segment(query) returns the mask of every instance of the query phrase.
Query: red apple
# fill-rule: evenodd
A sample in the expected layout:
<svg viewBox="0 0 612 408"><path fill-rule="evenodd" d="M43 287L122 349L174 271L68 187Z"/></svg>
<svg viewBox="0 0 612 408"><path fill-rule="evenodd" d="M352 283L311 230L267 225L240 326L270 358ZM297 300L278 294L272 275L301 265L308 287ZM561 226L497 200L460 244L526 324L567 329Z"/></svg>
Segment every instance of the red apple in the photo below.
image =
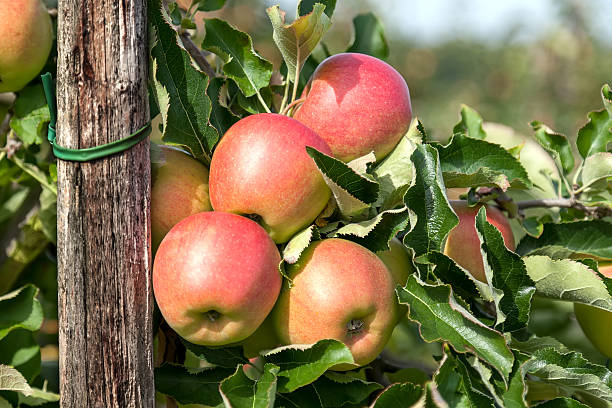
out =
<svg viewBox="0 0 612 408"><path fill-rule="evenodd" d="M286 272L292 280L292 287L287 286L282 290L272 315L277 334L284 344L311 344L323 339L336 339L347 345L353 354L355 365L345 364L333 367L337 370L345 370L368 364L381 352L389 339L397 320L397 303L393 278L383 262L373 253L358 244L342 239L327 239L313 243L302 255L300 260L295 264L288 266Z"/></svg>
<svg viewBox="0 0 612 408"><path fill-rule="evenodd" d="M298 120L315 131L329 144L335 157L346 162L374 151L377 159L381 159L391 152L408 129L412 118L411 104L408 86L400 74L388 64L372 56L354 53L341 53L329 57L318 66L304 91L305 101L293 116Z"/></svg>
<svg viewBox="0 0 612 408"><path fill-rule="evenodd" d="M165 146L159 146L158 152L160 157L159 162L153 164L151 199L151 215L152 243L154 250L158 247L161 241L171 228L186 217L200 212L212 210L208 192L208 169L202 164L184 152Z"/></svg>
<svg viewBox="0 0 612 408"><path fill-rule="evenodd" d="M310 224L325 207L331 196L331 192L311 157L306 153L306 146L312 147L326 154L331 155L329 147L315 132L293 119L286 116L275 114L259 114L246 117L235 124L228 130L217 147L212 159L210 171L210 195L212 206L216 210L256 217L276 243L287 242L296 232Z"/></svg>
<svg viewBox="0 0 612 408"><path fill-rule="evenodd" d="M50 17L41 0L0 0L0 93L19 91L38 74L44 66L51 51L53 40L53 31Z"/></svg>
<svg viewBox="0 0 612 408"><path fill-rule="evenodd" d="M195 344L217 346L240 342L252 334L260 325L272 309L280 291L281 279L278 269L280 255L275 245L263 228L253 221L234 214L218 212L203 212L191 216L176 224L162 241L155 258L153 269L153 285L156 301L166 321L180 336Z"/></svg>
<svg viewBox="0 0 612 408"><path fill-rule="evenodd" d="M449 201L452 207L459 218L459 223L448 235L444 251L444 253L472 274L476 279L486 283L486 280L479 239L476 231L475 222L475 218L481 206L469 207L466 201L459 201ZM505 215L495 207L487 206L487 221L497 228L501 233L507 248L513 251L515 250L515 242L511 227Z"/></svg>
<svg viewBox="0 0 612 408"><path fill-rule="evenodd" d="M574 309L576 317L584 333L594 346L603 354L608 358L612 358L612 312L591 306L579 303L574 303ZM599 263L599 271L605 276L612 279L612 263Z"/></svg>

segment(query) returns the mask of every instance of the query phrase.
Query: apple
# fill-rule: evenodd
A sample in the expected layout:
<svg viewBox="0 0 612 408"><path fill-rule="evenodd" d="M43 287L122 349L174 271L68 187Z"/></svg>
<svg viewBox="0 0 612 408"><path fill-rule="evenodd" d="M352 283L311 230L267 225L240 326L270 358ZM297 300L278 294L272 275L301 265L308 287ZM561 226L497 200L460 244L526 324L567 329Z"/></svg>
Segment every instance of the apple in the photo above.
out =
<svg viewBox="0 0 612 408"><path fill-rule="evenodd" d="M472 276L482 282L486 282L480 244L475 225L475 219L481 205L469 207L466 201L456 200L452 200L450 204L459 218L459 223L448 235L445 246L444 253L473 275ZM487 221L497 228L501 233L507 248L513 251L515 250L515 242L511 227L504 213L492 206L486 206L487 216Z"/></svg>
<svg viewBox="0 0 612 408"><path fill-rule="evenodd" d="M240 343L243 348L243 352L246 357L250 359L259 356L261 352L267 351L275 348L281 345L281 342L278 338L275 332L275 327L270 314L251 336L250 336Z"/></svg>
<svg viewBox="0 0 612 408"><path fill-rule="evenodd" d="M0 93L19 91L37 75L44 66L51 51L53 40L53 32L51 19L43 3L39 0L3 0L0 6Z"/></svg>
<svg viewBox="0 0 612 408"><path fill-rule="evenodd" d="M151 210L152 243L154 250L158 247L161 241L171 228L186 217L200 212L212 210L208 192L208 169L202 164L184 152L167 146L160 146L155 151L155 160L152 173Z"/></svg>
<svg viewBox="0 0 612 408"><path fill-rule="evenodd" d="M318 133L330 146L335 157L346 162L374 151L378 161L391 152L408 129L412 118L411 101L408 87L402 76L390 65L374 57L356 53L340 53L325 59L316 69L302 95L306 99L293 117Z"/></svg>
<svg viewBox="0 0 612 408"><path fill-rule="evenodd" d="M414 273L412 260L406 248L400 240L395 236L389 243L390 249L385 251L377 252L377 256L381 259L388 269L391 274L395 284L398 285L405 286L405 285L410 274Z"/></svg>
<svg viewBox="0 0 612 408"><path fill-rule="evenodd" d="M367 364L373 360L383 349L389 339L397 320L397 302L395 292L395 283L384 263L373 253L356 243L341 239L333 238L315 242L303 253L298 262L287 267L285 272L292 281L292 286L285 285L273 310L272 316L276 332L283 344L311 344L323 339L335 339L347 344L353 355L356 364L341 364L333 367L334 370L346 370Z"/></svg>
<svg viewBox="0 0 612 408"><path fill-rule="evenodd" d="M182 337L195 344L213 346L225 345L240 342L255 332L274 306L281 287L281 277L277 268L281 259L278 250L263 228L250 219L235 214L210 211L191 215L174 226L162 241L155 257L153 268L153 287L156 301L162 314L170 327Z"/></svg>
<svg viewBox="0 0 612 408"><path fill-rule="evenodd" d="M608 358L612 358L612 312L595 307L579 303L574 303L574 309L577 320L586 336L597 349ZM599 271L605 276L612 279L612 263L609 262L599 263Z"/></svg>
<svg viewBox="0 0 612 408"><path fill-rule="evenodd" d="M330 147L313 131L294 119L280 114L255 114L242 119L233 125L225 134L218 145L213 156L210 169L210 195L212 206L215 210L242 214L258 220L277 244L287 242L294 234L308 225L322 212L331 196L331 192L311 157L307 154L306 146L312 147L326 154L331 155Z"/></svg>

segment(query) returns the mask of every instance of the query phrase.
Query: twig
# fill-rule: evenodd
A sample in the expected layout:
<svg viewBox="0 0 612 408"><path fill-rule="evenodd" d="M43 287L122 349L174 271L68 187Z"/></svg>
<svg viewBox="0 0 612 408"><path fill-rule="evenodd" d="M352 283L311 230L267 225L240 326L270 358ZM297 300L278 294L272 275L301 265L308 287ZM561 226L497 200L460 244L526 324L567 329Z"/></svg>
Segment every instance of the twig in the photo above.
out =
<svg viewBox="0 0 612 408"><path fill-rule="evenodd" d="M205 57L203 53L192 40L188 32L184 32L179 34L185 48L195 61L198 65L210 78L215 78L216 74L214 70L208 62Z"/></svg>

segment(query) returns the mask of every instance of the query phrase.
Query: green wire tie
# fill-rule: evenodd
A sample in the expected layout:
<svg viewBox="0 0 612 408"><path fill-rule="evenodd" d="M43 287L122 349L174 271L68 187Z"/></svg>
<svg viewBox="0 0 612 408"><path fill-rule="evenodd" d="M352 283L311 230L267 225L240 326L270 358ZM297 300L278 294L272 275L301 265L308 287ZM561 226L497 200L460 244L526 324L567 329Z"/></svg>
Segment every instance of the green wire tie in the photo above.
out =
<svg viewBox="0 0 612 408"><path fill-rule="evenodd" d="M132 134L119 140L102 145L89 148L77 149L73 149L60 146L56 144L56 112L55 87L51 73L47 73L41 76L46 99L50 113L50 121L48 127L48 140L52 147L54 155L59 159L67 161L85 162L107 157L126 150L137 144L149 135L151 128L150 122Z"/></svg>

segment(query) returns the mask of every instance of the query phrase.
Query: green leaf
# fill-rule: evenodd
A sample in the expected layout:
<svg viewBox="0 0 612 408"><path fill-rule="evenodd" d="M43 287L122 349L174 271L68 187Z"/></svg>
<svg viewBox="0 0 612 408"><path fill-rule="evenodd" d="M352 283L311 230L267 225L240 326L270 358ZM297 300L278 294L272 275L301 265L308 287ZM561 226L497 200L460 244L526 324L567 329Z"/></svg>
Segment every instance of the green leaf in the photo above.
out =
<svg viewBox="0 0 612 408"><path fill-rule="evenodd" d="M452 259L446 255L438 251L432 251L420 258L420 262L428 262L436 266L433 271L433 274L444 283L452 285L454 291L460 296L466 299L482 297L486 300L493 301L492 292L488 284L483 283L474 278L470 273L459 265Z"/></svg>
<svg viewBox="0 0 612 408"><path fill-rule="evenodd" d="M155 39L150 49L152 64L151 70L157 102L162 115L163 129L162 140L167 144L179 146L189 151L192 156L206 164L210 163L213 149L219 139L219 135L216 129L210 125L209 119L211 114L211 102L206 93L209 82L208 77L194 65L187 51L180 45L177 33L168 22L160 0L150 0L148 8L150 31Z"/></svg>
<svg viewBox="0 0 612 408"><path fill-rule="evenodd" d="M27 187L20 186L13 190L12 190L7 200L2 202L0 206L0 224L5 221L15 216L18 211L24 203L28 197L31 190Z"/></svg>
<svg viewBox="0 0 612 408"><path fill-rule="evenodd" d="M278 6L272 6L266 10L273 27L273 39L281 53L287 66L288 74L288 78L295 83L296 73L300 71L306 60L329 28L331 24L330 18L324 12L326 6L320 3L315 3L310 14L300 15L292 24L285 24L285 16Z"/></svg>
<svg viewBox="0 0 612 408"><path fill-rule="evenodd" d="M38 290L34 285L27 285L7 294L0 296L0 340L4 338L13 330L21 328L30 331L36 331L40 328L43 318L43 312L42 307L37 298Z"/></svg>
<svg viewBox="0 0 612 408"><path fill-rule="evenodd" d="M441 172L437 150L429 145L418 145L411 157L416 172L414 185L408 189L404 197L405 205L418 216L416 225L411 225L411 231L404 236L404 244L414 249L416 257L431 251L440 251L445 238L448 234L458 223L458 219L451 207L446 196L444 183Z"/></svg>
<svg viewBox="0 0 612 408"><path fill-rule="evenodd" d="M466 105L461 105L460 121L453 127L453 133L457 134L458 133L466 134L468 136L475 139L486 139L486 134L482 126L483 120L479 113L473 109Z"/></svg>
<svg viewBox="0 0 612 408"><path fill-rule="evenodd" d="M389 249L389 241L408 226L409 222L409 210L405 206L401 208L382 212L375 217L365 221L345 225L336 231L332 236L348 239L361 245L373 252L385 251Z"/></svg>
<svg viewBox="0 0 612 408"><path fill-rule="evenodd" d="M485 273L495 288L502 291L503 295L500 299L495 300L498 310L498 316L495 327L505 332L518 330L527 326L531 304L531 299L536 289L535 284L528 274L524 263L518 255L506 248L501 232L486 220L486 207L482 206L478 212L475 223L477 232L481 243L481 248Z"/></svg>
<svg viewBox="0 0 612 408"><path fill-rule="evenodd" d="M523 371L538 377L543 381L557 386L568 391L569 395L576 393L594 398L604 403L612 401L612 373L604 367L590 363L579 353L573 352L563 353L551 348L536 350L531 359L524 364Z"/></svg>
<svg viewBox="0 0 612 408"><path fill-rule="evenodd" d="M412 138L417 132L417 121L414 119L407 133L400 141L393 151L373 170L373 174L380 186L380 194L376 206L380 206L384 209L391 209L402 203L404 196L411 184L415 173L411 158L413 153L416 148L416 144Z"/></svg>
<svg viewBox="0 0 612 408"><path fill-rule="evenodd" d="M224 135L227 130L240 119L236 116L222 103L222 96L223 88L226 83L224 78L217 77L210 80L208 87L206 92L211 101L212 105L210 120L211 124L215 127L220 135Z"/></svg>
<svg viewBox="0 0 612 408"><path fill-rule="evenodd" d="M612 153L604 152L599 152L587 157L584 161L582 172L582 180L583 186L589 186L601 180L607 180L612 178Z"/></svg>
<svg viewBox="0 0 612 408"><path fill-rule="evenodd" d="M197 10L206 12L218 10L222 8L225 4L227 0L194 0L193 3L197 3Z"/></svg>
<svg viewBox="0 0 612 408"><path fill-rule="evenodd" d="M211 406L216 406L222 403L222 398L219 392L219 386L222 381L234 373L235 369L223 368L224 367L207 368L195 371L190 371L186 368L182 366L169 364L163 364L162 366L155 368L155 387L156 391L169 396L181 404L203 404Z"/></svg>
<svg viewBox="0 0 612 408"><path fill-rule="evenodd" d="M514 358L506 344L504 337L498 332L487 327L477 319L456 300L450 285L431 285L423 282L414 275L411 275L405 287L396 289L400 303L409 305L409 318L419 324L421 337L428 342L439 341L446 341L457 351L462 353L471 351L494 367L506 380L511 372Z"/></svg>
<svg viewBox="0 0 612 408"><path fill-rule="evenodd" d="M233 368L240 364L248 363L248 359L245 358L242 351L242 346L219 348L214 348L193 344L185 340L181 340L187 349L199 358L207 362L216 366L228 368Z"/></svg>
<svg viewBox="0 0 612 408"><path fill-rule="evenodd" d="M409 383L396 383L398 384L393 384L386 389L377 397L372 406L372 408L385 408L408 407L415 405L423 396L424 392L422 387Z"/></svg>
<svg viewBox="0 0 612 408"><path fill-rule="evenodd" d="M25 395L31 395L32 390L26 380L21 373L14 368L6 365L0 364L0 390L16 391L24 394Z"/></svg>
<svg viewBox="0 0 612 408"><path fill-rule="evenodd" d="M203 48L216 54L224 61L223 72L237 84L244 95L248 97L258 94L260 89L269 86L273 68L271 63L261 57L254 51L251 37L247 34L238 30L222 20L214 18L205 20L206 35L202 44Z"/></svg>
<svg viewBox="0 0 612 408"><path fill-rule="evenodd" d="M27 396L23 394L19 394L19 402L21 407L23 403L27 406L54 406L47 403L60 402L60 395L52 392L47 391L43 389L31 388L31 394Z"/></svg>
<svg viewBox="0 0 612 408"><path fill-rule="evenodd" d="M541 146L560 162L562 168L565 175L569 174L574 169L575 162L570 143L566 136L554 131L542 123L537 121L534 121L530 123L535 133L534 132L534 137Z"/></svg>
<svg viewBox="0 0 612 408"><path fill-rule="evenodd" d="M331 190L338 204L338 207L344 216L349 217L361 213L370 206L367 205L373 203L377 200L379 189L379 184L359 174L347 164L323 153L307 145L306 149L308 153L313 159Z"/></svg>
<svg viewBox="0 0 612 408"><path fill-rule="evenodd" d="M285 247L283 253L283 257L284 261L290 264L296 263L305 249L314 241L321 239L318 229L314 224L310 226L294 236Z"/></svg>
<svg viewBox="0 0 612 408"><path fill-rule="evenodd" d="M513 352L515 359L509 383L507 389L503 391L501 397L504 403L501 405L510 408L522 408L526 406L525 397L527 390L524 375L522 368L523 365L529 358L523 354L513 350Z"/></svg>
<svg viewBox="0 0 612 408"><path fill-rule="evenodd" d="M350 52L366 54L385 60L389 55L389 48L385 36L383 26L375 15L372 12L358 15L353 19L354 33L354 39L351 45L346 52Z"/></svg>
<svg viewBox="0 0 612 408"><path fill-rule="evenodd" d="M19 371L25 377L27 381L32 381L40 373L41 367L41 359L40 348L32 332L22 329L18 329L12 331L0 341L0 364L5 364L13 367Z"/></svg>
<svg viewBox="0 0 612 408"><path fill-rule="evenodd" d="M463 387L462 387L464 396L470 400L472 405L479 407L492 406L494 401L500 406L502 406L502 402L496 393L494 387L491 383L492 372L486 367L485 367L479 359L468 354L464 355L457 354L454 356L457 370L461 374Z"/></svg>
<svg viewBox="0 0 612 408"><path fill-rule="evenodd" d="M46 139L46 135L47 125L50 120L50 115L43 89L41 84L28 86L19 92L19 95L13 106L13 115L10 121L10 126L18 137L25 145L40 144Z"/></svg>
<svg viewBox="0 0 612 408"><path fill-rule="evenodd" d="M579 130L576 142L579 151L582 157L585 158L597 152L605 152L608 144L612 141L612 97L610 88L607 84L602 87L601 95L604 105L604 109L588 113L588 122Z"/></svg>
<svg viewBox="0 0 612 408"><path fill-rule="evenodd" d="M532 184L520 161L499 145L465 136L457 133L448 145L433 144L439 153L441 167L444 177L444 181L447 188L458 187L476 187L481 186L498 187L505 191L509 188L531 188Z"/></svg>
<svg viewBox="0 0 612 408"><path fill-rule="evenodd" d="M302 16L306 15L310 13L314 10L316 4L319 3L325 6L324 12L331 20L336 4L336 0L299 0L297 8L297 15Z"/></svg>
<svg viewBox="0 0 612 408"><path fill-rule="evenodd" d="M523 257L529 275L535 282L538 295L553 299L582 303L612 311L612 295L602 280L587 266L582 263L568 259L554 260L546 256L536 256Z"/></svg>
<svg viewBox="0 0 612 408"><path fill-rule="evenodd" d="M40 209L38 213L41 229L47 239L55 245L57 240L57 196L47 189L43 189L39 197Z"/></svg>
<svg viewBox="0 0 612 408"><path fill-rule="evenodd" d="M516 252L522 255L547 255L553 258L566 258L576 254L580 254L584 257L597 257L607 259L612 259L612 224L602 220L592 220L588 221L580 221L560 224L550 223L544 224L544 230L540 237L536 238L529 236L524 237L518 244Z"/></svg>
<svg viewBox="0 0 612 408"><path fill-rule="evenodd" d="M565 397L559 397L534 406L536 408L590 408L586 405L581 403L577 400Z"/></svg>
<svg viewBox="0 0 612 408"><path fill-rule="evenodd" d="M272 364L265 364L263 368L263 372L260 378L255 381L247 377L243 369L243 365L238 365L235 373L221 382L219 389L226 407L239 408L274 408L274 404L276 395L277 377L279 367Z"/></svg>
<svg viewBox="0 0 612 408"><path fill-rule="evenodd" d="M354 362L351 352L344 344L336 340L320 340L313 345L293 345L281 347L273 350L264 355L266 362L274 364L280 367L278 375L278 391L282 393L292 392L297 389L313 382L322 375L325 371L334 366L340 364L350 364Z"/></svg>

